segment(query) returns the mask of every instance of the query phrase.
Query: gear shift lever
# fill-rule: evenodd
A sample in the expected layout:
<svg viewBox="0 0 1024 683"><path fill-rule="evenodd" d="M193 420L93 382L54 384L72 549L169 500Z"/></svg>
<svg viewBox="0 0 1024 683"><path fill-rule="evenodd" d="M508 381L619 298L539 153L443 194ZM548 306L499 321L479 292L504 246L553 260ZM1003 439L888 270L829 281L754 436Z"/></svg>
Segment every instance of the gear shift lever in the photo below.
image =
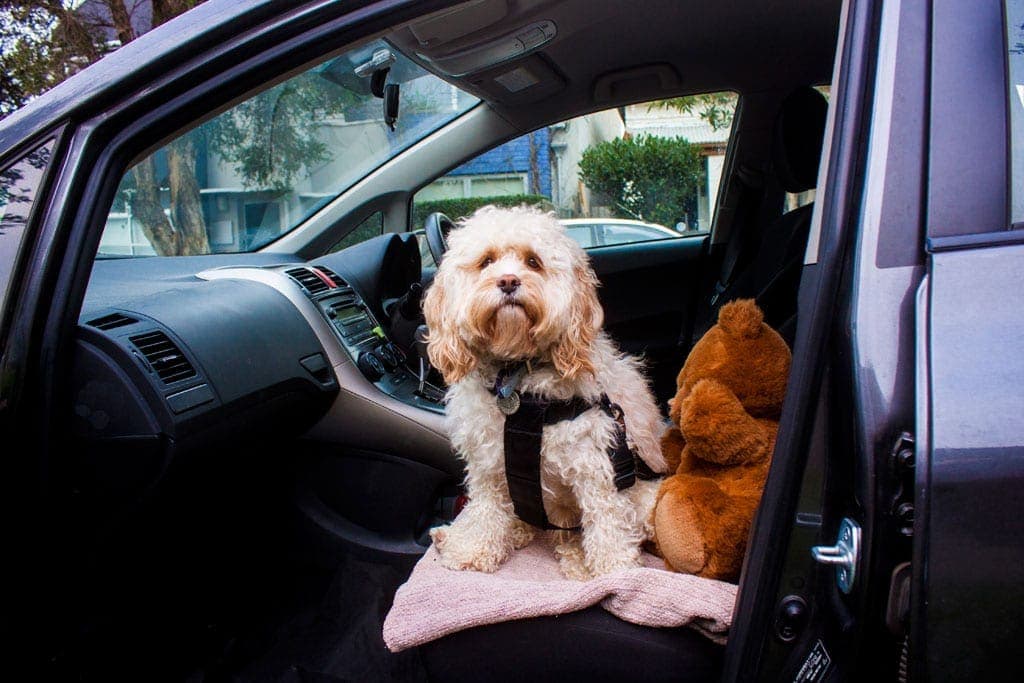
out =
<svg viewBox="0 0 1024 683"><path fill-rule="evenodd" d="M406 293L387 310L390 320L390 335L393 341L407 354L411 354L415 345L416 325L421 322L420 308L423 291L422 285L414 281L409 287Z"/></svg>
<svg viewBox="0 0 1024 683"><path fill-rule="evenodd" d="M427 354L427 345L426 338L428 330L426 325L421 324L416 329L414 335L414 345L419 362L419 378L418 393L423 394L427 374L429 367L429 358Z"/></svg>
<svg viewBox="0 0 1024 683"><path fill-rule="evenodd" d="M427 352L427 339L428 327L422 324L416 328L414 335L414 348L419 361L418 386L416 393L420 396L434 402L442 402L445 393L427 380L432 367Z"/></svg>

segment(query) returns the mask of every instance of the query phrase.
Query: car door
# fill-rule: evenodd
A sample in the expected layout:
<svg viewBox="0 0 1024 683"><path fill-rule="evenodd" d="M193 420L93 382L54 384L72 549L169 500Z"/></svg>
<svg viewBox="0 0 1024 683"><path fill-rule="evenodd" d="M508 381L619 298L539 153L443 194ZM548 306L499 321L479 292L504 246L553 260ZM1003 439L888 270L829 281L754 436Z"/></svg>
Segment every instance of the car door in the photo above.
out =
<svg viewBox="0 0 1024 683"><path fill-rule="evenodd" d="M801 280L793 366L771 469L744 566L723 681L884 680L897 677L907 635L906 607L913 528L913 506L914 358L914 295L924 273L921 234L926 120L927 8L888 4L876 14L872 3L851 2L844 5L814 214Z"/></svg>
<svg viewBox="0 0 1024 683"><path fill-rule="evenodd" d="M917 487L912 608L911 669L915 679L937 681L1002 679L1014 666L1010 653L1023 634L1015 609L1024 598L1023 522L1019 514L1024 473L1024 431L1020 417L1024 369L1019 342L1024 331L1024 281L1022 277L1024 184L1024 58L1021 50L1024 2L992 0L966 4L937 2L933 11L931 173L927 229L928 276L917 301L919 323ZM968 128L972 133L969 147L957 142Z"/></svg>

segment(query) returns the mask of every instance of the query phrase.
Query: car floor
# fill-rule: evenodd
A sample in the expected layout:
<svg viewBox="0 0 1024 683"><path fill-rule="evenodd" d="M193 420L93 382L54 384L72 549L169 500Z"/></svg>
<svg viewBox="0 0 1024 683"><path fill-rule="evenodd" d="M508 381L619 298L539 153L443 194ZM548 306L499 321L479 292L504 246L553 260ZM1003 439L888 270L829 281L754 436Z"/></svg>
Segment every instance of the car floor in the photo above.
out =
<svg viewBox="0 0 1024 683"><path fill-rule="evenodd" d="M114 511L107 505L80 504L74 581L67 583L62 617L65 633L48 665L50 678L63 680L274 681L426 681L416 650L395 654L387 652L380 632L395 591L412 570L412 561L390 563L361 558L325 540L299 512L291 498L295 473L284 451L268 447L257 453L247 449L217 456L215 468L197 458L168 474L161 487L142 503Z"/></svg>

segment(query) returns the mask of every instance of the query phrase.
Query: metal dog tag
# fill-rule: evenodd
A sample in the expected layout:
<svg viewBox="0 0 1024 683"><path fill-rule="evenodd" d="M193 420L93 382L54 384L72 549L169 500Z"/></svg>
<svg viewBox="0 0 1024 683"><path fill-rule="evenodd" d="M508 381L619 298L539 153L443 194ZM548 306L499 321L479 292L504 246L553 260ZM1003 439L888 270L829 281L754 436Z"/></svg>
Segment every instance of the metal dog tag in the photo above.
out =
<svg viewBox="0 0 1024 683"><path fill-rule="evenodd" d="M520 406L520 398L518 392L513 391L507 396L503 396L499 395L496 400L497 405L500 411L506 415L511 415L517 412Z"/></svg>

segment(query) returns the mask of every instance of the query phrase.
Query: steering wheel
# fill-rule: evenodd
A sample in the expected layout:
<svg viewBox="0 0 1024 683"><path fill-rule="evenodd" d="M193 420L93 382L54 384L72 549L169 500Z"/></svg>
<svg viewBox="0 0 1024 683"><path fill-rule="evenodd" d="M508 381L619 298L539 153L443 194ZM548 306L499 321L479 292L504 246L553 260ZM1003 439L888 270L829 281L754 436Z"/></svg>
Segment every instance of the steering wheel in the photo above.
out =
<svg viewBox="0 0 1024 683"><path fill-rule="evenodd" d="M428 214L424 223L424 232L428 248L436 265L440 265L442 259L448 247L447 242L447 235L454 226L453 221L444 214L439 212Z"/></svg>

